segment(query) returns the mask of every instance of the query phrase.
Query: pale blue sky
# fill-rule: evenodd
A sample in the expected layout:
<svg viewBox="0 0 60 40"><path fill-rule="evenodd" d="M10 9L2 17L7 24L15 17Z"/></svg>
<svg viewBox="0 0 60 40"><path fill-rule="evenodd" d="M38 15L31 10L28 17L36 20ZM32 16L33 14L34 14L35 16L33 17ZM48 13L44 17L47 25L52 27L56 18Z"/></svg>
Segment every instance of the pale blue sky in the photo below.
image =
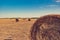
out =
<svg viewBox="0 0 60 40"><path fill-rule="evenodd" d="M60 14L60 0L0 0L0 18L11 17L39 17L43 15L52 14Z"/></svg>

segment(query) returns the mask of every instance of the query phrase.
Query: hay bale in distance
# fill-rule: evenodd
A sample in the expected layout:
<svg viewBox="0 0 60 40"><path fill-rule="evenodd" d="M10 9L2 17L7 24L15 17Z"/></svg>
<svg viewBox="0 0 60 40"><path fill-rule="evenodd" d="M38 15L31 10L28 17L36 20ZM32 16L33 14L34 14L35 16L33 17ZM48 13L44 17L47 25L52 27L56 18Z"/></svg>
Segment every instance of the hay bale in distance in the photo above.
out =
<svg viewBox="0 0 60 40"><path fill-rule="evenodd" d="M28 21L31 21L30 17L29 19L28 17Z"/></svg>
<svg viewBox="0 0 60 40"><path fill-rule="evenodd" d="M17 21L15 22L19 22L19 19L18 18L14 19Z"/></svg>

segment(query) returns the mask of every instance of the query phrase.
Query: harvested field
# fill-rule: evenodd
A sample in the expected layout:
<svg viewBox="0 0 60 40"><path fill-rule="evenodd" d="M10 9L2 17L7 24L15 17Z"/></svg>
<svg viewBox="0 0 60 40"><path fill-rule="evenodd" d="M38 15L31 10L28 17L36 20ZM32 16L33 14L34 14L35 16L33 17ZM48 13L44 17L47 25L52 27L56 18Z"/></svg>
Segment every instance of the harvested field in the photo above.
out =
<svg viewBox="0 0 60 40"><path fill-rule="evenodd" d="M17 23L15 19L0 19L0 40L29 40L30 38L30 30L32 26L36 20L37 19L31 19L31 21L19 19L19 23L18 21Z"/></svg>

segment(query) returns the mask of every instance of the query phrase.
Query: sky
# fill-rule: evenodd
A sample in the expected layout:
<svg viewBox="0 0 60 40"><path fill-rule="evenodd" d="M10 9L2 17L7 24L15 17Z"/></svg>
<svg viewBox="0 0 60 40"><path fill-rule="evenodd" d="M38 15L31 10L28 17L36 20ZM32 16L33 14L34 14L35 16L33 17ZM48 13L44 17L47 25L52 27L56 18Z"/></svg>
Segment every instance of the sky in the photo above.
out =
<svg viewBox="0 0 60 40"><path fill-rule="evenodd" d="M44 15L53 14L60 14L60 0L0 0L0 18L4 18L9 17L7 18L14 17L39 17Z"/></svg>

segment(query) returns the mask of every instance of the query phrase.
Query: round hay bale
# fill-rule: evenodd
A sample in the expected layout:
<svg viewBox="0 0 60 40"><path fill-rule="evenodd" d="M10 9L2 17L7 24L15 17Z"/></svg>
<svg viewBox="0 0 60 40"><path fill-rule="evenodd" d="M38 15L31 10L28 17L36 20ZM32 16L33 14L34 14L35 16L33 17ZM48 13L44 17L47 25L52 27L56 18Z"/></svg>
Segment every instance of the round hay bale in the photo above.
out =
<svg viewBox="0 0 60 40"><path fill-rule="evenodd" d="M31 40L60 40L60 15L45 15L47 16L40 17L33 25L31 29Z"/></svg>
<svg viewBox="0 0 60 40"><path fill-rule="evenodd" d="M30 17L29 19L28 17L28 21L31 21Z"/></svg>
<svg viewBox="0 0 60 40"><path fill-rule="evenodd" d="M19 22L19 20L20 19L16 18L16 22Z"/></svg>

